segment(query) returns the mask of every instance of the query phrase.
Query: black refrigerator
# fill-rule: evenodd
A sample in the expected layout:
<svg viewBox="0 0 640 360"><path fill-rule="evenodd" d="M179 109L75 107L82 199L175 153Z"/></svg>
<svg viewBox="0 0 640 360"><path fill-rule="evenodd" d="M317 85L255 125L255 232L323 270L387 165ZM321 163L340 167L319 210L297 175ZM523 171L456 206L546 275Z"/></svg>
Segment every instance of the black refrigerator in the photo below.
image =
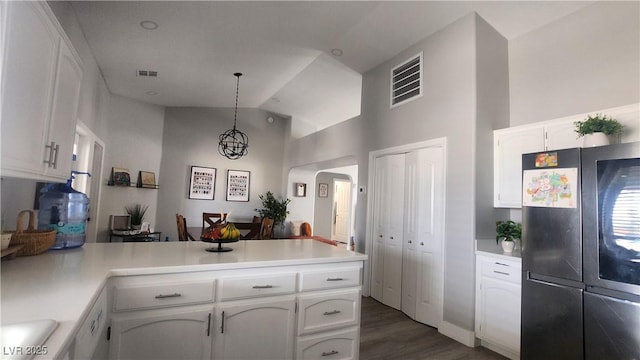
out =
<svg viewBox="0 0 640 360"><path fill-rule="evenodd" d="M578 148L527 154L523 155L522 261L523 269L522 294L521 359L640 359L640 142L583 149Z"/></svg>

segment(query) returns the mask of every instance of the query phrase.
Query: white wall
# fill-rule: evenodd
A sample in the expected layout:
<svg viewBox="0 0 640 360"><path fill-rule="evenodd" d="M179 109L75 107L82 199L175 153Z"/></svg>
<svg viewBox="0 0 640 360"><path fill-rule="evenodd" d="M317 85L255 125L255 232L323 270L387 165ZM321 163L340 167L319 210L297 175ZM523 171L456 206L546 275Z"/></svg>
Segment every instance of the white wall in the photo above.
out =
<svg viewBox="0 0 640 360"><path fill-rule="evenodd" d="M236 160L229 160L218 153L218 135L233 126L234 108L167 108L164 126L163 155L159 178L157 228L173 240L177 239L175 215L179 212L186 217L188 226L202 226L202 212L232 211L231 219L250 221L257 213L254 209L262 207L258 195L271 191L278 197L282 195L283 178L282 174L285 131L288 121L258 109L238 109L238 119L237 128L246 133L249 139L248 155ZM188 199L191 166L213 167L217 169L214 200L200 200ZM250 171L250 202L226 202L227 169ZM274 123L270 124L265 120L270 116L274 117Z"/></svg>
<svg viewBox="0 0 640 360"><path fill-rule="evenodd" d="M477 62L479 71L477 73L477 114L475 144L475 207L476 224L475 235L476 239L495 239L495 221L509 219L509 210L493 208L493 151L487 151L493 148L493 130L509 126L509 100L508 45L504 38L486 22L478 16L477 27Z"/></svg>
<svg viewBox="0 0 640 360"><path fill-rule="evenodd" d="M514 126L640 102L640 1L600 1L546 26L509 41L509 66L511 110L511 126Z"/></svg>
<svg viewBox="0 0 640 360"><path fill-rule="evenodd" d="M139 102L112 94L107 115L109 126L107 132L102 139L105 143L105 156L102 183L100 219L98 219L98 242L107 240L109 214L126 214L124 207L138 203L149 206L144 221L149 223L158 230L159 226L156 216L158 190L132 187L104 186L108 181L113 167L129 169L132 185L137 181L139 171L155 172L157 180L160 173L160 166L163 150L164 107Z"/></svg>

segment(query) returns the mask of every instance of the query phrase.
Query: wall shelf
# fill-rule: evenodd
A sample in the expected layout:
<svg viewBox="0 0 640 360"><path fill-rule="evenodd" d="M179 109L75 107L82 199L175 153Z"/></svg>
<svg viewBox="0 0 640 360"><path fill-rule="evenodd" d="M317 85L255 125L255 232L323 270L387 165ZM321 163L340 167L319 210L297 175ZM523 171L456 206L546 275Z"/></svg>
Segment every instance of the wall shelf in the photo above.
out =
<svg viewBox="0 0 640 360"><path fill-rule="evenodd" d="M115 185L112 181L108 181L106 185L109 186L123 188L131 188L150 189L159 189L159 185L148 185L142 186L134 184L128 185Z"/></svg>

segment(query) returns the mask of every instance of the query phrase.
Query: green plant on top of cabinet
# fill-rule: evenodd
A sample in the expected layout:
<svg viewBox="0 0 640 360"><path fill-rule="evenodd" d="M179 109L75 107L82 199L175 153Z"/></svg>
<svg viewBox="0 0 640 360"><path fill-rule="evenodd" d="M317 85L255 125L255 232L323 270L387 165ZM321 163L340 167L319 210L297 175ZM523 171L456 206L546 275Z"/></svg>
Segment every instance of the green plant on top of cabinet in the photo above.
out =
<svg viewBox="0 0 640 360"><path fill-rule="evenodd" d="M618 136L618 142L623 131L623 125L615 119L609 116L597 113L596 115L588 115L584 121L578 121L574 122L575 126L575 131L579 137L584 137L583 147L600 146L610 144L610 136Z"/></svg>
<svg viewBox="0 0 640 360"><path fill-rule="evenodd" d="M584 121L578 121L574 122L576 128L575 132L581 137L590 134L601 132L607 135L621 135L623 130L623 125L613 118L609 116L597 113L599 114L592 115L588 115Z"/></svg>

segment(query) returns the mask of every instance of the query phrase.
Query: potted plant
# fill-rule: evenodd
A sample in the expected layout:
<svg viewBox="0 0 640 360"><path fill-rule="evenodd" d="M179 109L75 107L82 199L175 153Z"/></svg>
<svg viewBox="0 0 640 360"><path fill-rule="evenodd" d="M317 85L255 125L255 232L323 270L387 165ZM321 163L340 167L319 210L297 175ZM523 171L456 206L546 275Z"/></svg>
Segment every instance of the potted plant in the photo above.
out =
<svg viewBox="0 0 640 360"><path fill-rule="evenodd" d="M289 213L286 206L292 201L289 199L276 199L272 192L268 191L265 195L258 195L262 203L262 209L255 209L259 214L263 218L270 218L274 220L274 228L278 227L281 231L286 218Z"/></svg>
<svg viewBox="0 0 640 360"><path fill-rule="evenodd" d="M609 116L601 114L595 114L594 116L590 115L583 121L577 121L573 123L577 126L575 130L579 137L584 137L584 147L606 145L610 144L608 136L614 135L619 136L623 130L623 125L613 118Z"/></svg>
<svg viewBox="0 0 640 360"><path fill-rule="evenodd" d="M143 221L146 212L148 208L148 205L135 204L134 205L125 207L126 212L131 216L131 224L134 229L139 229Z"/></svg>
<svg viewBox="0 0 640 360"><path fill-rule="evenodd" d="M499 243L501 239L501 245L505 252L512 252L515 246L514 239L521 239L522 227L520 223L517 223L511 220L505 221L496 221L496 242Z"/></svg>

